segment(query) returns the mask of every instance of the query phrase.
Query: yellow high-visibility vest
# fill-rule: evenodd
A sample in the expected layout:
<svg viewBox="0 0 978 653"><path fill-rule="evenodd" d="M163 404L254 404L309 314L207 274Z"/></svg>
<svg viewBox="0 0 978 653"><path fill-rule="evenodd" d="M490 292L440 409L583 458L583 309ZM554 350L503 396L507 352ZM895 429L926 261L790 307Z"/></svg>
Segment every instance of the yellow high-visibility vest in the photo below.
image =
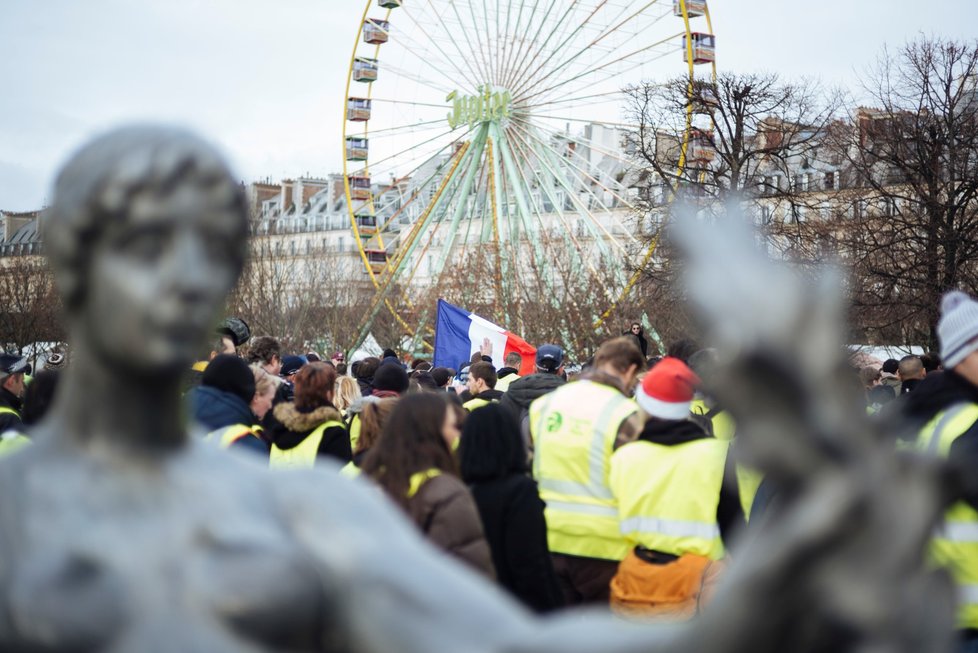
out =
<svg viewBox="0 0 978 653"><path fill-rule="evenodd" d="M978 512L965 502L959 501L946 510L944 524L935 532L931 545L931 556L935 562L947 569L957 584L959 598L958 627L965 629L978 628ZM952 443L978 421L978 404L962 403L950 407L933 418L920 432L917 443L919 448L937 456L947 457Z"/></svg>
<svg viewBox="0 0 978 653"><path fill-rule="evenodd" d="M31 443L31 439L14 430L10 430L0 435L0 458L7 456L23 448ZM0 414L7 413L14 414L20 417L18 412L10 408L4 407L0 407Z"/></svg>
<svg viewBox="0 0 978 653"><path fill-rule="evenodd" d="M717 560L725 556L717 518L717 511L729 444L712 438L706 438L670 446L641 441L625 444L612 455L609 483L618 506L620 532L631 547L638 545L672 555L694 554Z"/></svg>
<svg viewBox="0 0 978 653"><path fill-rule="evenodd" d="M608 482L611 455L620 425L637 411L637 404L612 387L586 380L568 384L535 400L529 407L529 423L535 447L533 470L545 505L549 549L556 553L611 560L622 560L630 549L618 529L618 510Z"/></svg>
<svg viewBox="0 0 978 653"><path fill-rule="evenodd" d="M251 436L257 437L262 428L256 425L252 426L241 424L237 424L222 428L208 433L206 440L217 438L221 449L227 449L238 440L244 437Z"/></svg>
<svg viewBox="0 0 978 653"><path fill-rule="evenodd" d="M464 403L463 402L463 407L466 411L470 412L476 409L490 404L491 403L498 403L498 400L490 400L482 398L473 398Z"/></svg>
<svg viewBox="0 0 978 653"><path fill-rule="evenodd" d="M361 429L361 424L360 413L355 413L349 423L349 434L351 445L351 451L356 451L357 445L359 440Z"/></svg>
<svg viewBox="0 0 978 653"><path fill-rule="evenodd" d="M333 427L339 427L344 428L344 424L339 421L327 421L316 428L300 443L296 447L289 449L281 449L273 444L270 453L270 467L279 469L290 468L310 468L314 467L320 444L326 430Z"/></svg>
<svg viewBox="0 0 978 653"><path fill-rule="evenodd" d="M514 373L498 379L494 389L502 392L506 392L511 384L518 379L521 378L519 375Z"/></svg>
<svg viewBox="0 0 978 653"><path fill-rule="evenodd" d="M763 477L761 473L738 463L735 468L741 504L745 517L749 518L752 505ZM736 425L733 419L727 411L720 411L710 417L714 435L718 440L732 441L736 436ZM710 409L702 398L696 398L691 405L691 414L705 416L709 414Z"/></svg>
<svg viewBox="0 0 978 653"><path fill-rule="evenodd" d="M441 470L434 468L430 468L426 470L412 474L409 480L409 487L407 493L407 498L409 499L413 498L427 481L442 474Z"/></svg>

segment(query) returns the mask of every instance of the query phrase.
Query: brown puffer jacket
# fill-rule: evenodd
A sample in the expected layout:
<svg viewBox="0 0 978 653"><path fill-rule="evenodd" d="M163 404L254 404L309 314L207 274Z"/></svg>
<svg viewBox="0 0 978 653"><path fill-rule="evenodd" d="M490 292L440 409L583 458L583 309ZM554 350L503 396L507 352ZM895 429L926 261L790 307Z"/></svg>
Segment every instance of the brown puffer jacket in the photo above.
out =
<svg viewBox="0 0 978 653"><path fill-rule="evenodd" d="M466 486L456 477L443 473L424 482L415 495L408 500L408 513L429 540L450 554L462 560L491 578L495 580L495 572L477 508Z"/></svg>

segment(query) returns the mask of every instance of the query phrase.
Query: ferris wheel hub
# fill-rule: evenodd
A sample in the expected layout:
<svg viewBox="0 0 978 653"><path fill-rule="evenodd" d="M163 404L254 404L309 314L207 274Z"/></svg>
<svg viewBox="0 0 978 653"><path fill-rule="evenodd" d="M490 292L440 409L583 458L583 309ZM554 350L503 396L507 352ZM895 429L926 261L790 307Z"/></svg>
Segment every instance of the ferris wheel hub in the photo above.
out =
<svg viewBox="0 0 978 653"><path fill-rule="evenodd" d="M456 89L447 95L446 100L452 103L451 110L448 115L448 123L451 129L466 125L471 128L480 123L503 121L511 116L512 95L509 90L489 84L484 84L477 87L475 95L463 95Z"/></svg>

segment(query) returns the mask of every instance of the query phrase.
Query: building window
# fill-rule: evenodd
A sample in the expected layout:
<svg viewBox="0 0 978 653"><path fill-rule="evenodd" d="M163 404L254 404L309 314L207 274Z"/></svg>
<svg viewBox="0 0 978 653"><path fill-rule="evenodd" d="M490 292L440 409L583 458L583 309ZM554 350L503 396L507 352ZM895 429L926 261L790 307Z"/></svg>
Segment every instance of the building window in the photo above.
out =
<svg viewBox="0 0 978 653"><path fill-rule="evenodd" d="M824 183L823 185L825 190L831 190L835 189L835 172L826 172L824 176Z"/></svg>
<svg viewBox="0 0 978 653"><path fill-rule="evenodd" d="M766 205L762 205L760 210L761 224L764 225L768 225L771 223L773 216L773 212L771 207Z"/></svg>

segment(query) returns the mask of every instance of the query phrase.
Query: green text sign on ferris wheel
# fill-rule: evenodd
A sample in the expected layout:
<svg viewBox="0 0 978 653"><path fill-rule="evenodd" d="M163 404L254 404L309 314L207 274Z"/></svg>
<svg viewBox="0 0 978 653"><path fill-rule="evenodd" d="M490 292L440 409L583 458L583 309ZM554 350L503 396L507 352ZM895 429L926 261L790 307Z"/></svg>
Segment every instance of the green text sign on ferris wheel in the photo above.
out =
<svg viewBox="0 0 978 653"><path fill-rule="evenodd" d="M478 123L493 120L499 120L509 117L512 98L510 91L493 87L487 84L476 87L476 95L463 96L456 90L447 95L446 100L452 102L452 109L447 117L449 125L453 130L459 126L467 124L471 127Z"/></svg>

